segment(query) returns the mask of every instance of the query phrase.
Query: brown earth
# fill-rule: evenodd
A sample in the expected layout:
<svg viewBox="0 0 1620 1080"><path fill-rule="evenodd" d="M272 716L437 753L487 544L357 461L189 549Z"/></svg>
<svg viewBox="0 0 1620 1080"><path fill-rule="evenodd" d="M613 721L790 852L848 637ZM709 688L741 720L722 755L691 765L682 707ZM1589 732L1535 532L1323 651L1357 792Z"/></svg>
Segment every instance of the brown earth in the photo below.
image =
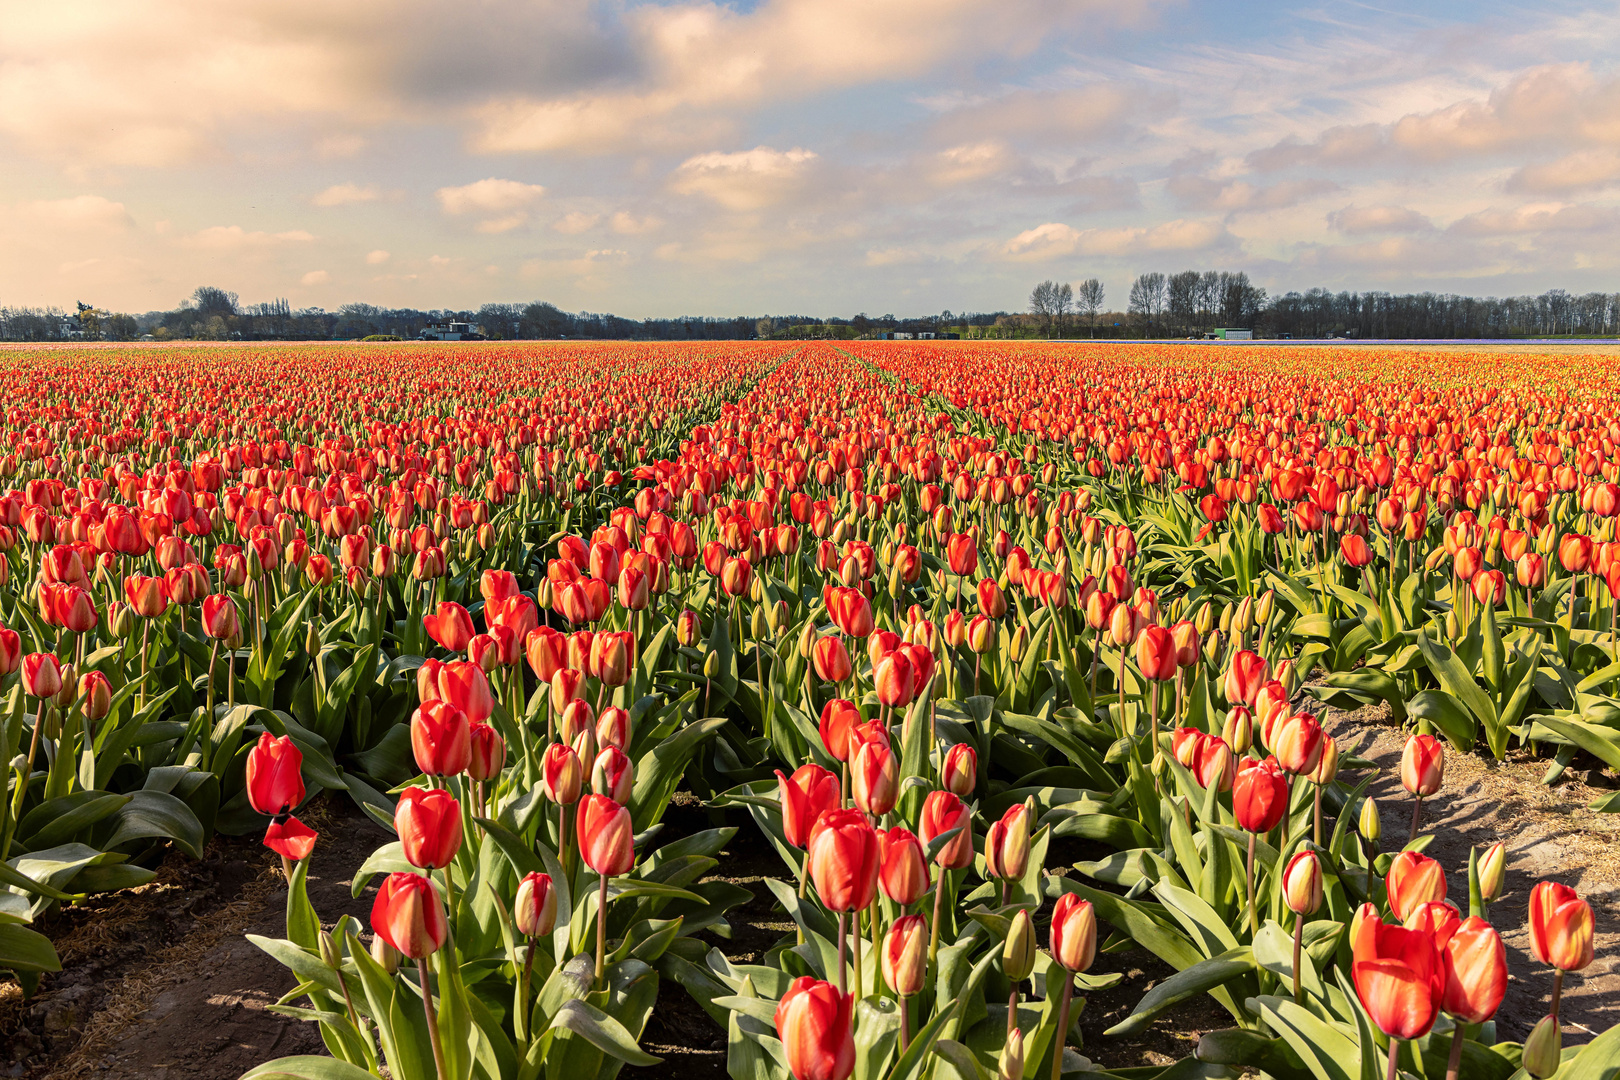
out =
<svg viewBox="0 0 1620 1080"><path fill-rule="evenodd" d="M1508 856L1504 896L1492 905L1491 917L1508 950L1510 982L1498 1016L1499 1038L1520 1042L1546 1011L1553 975L1529 953L1528 896L1537 880L1557 880L1576 889L1593 909L1597 929L1594 963L1566 981L1560 1013L1566 1046L1578 1045L1620 1022L1620 858L1615 844L1620 835L1620 815L1593 813L1586 806L1617 784L1593 759L1580 759L1551 787L1541 785L1550 761L1516 750L1501 764L1478 754L1447 753L1443 790L1423 803L1421 830L1435 836L1426 852L1447 868L1450 900L1467 911L1469 850L1504 842ZM1387 721L1387 710L1382 705L1349 714L1328 708L1324 726L1341 743L1341 750L1374 760L1386 770L1370 789L1381 810L1384 851L1400 850L1408 834L1413 801L1398 781L1399 762L1406 736Z"/></svg>

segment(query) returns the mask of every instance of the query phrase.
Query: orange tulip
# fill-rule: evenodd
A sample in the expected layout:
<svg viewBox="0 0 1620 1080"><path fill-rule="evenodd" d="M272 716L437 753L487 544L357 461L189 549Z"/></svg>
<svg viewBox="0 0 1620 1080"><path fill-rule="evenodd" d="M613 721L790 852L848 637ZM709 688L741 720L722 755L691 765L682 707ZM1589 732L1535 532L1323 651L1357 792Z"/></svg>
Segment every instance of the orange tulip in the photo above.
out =
<svg viewBox="0 0 1620 1080"><path fill-rule="evenodd" d="M841 993L834 985L803 975L792 982L775 1009L775 1024L793 1080L848 1080L855 1068L856 1052L853 1036L854 995Z"/></svg>
<svg viewBox="0 0 1620 1080"><path fill-rule="evenodd" d="M1530 899L1530 930L1532 951L1537 959L1562 971L1579 971L1591 963L1594 956L1594 919L1590 906L1572 889L1560 883L1544 880L1533 887Z"/></svg>
<svg viewBox="0 0 1620 1080"><path fill-rule="evenodd" d="M1505 948L1496 930L1482 918L1470 917L1456 926L1445 943L1442 959L1444 980L1440 1007L1463 1023L1474 1024L1483 1023L1495 1014L1504 996L1508 976Z"/></svg>
<svg viewBox="0 0 1620 1080"><path fill-rule="evenodd" d="M812 828L807 849L808 870L817 892L826 908L834 912L862 911L871 904L878 886L879 868L879 846L876 832L861 812L856 810L833 809L823 813Z"/></svg>
<svg viewBox="0 0 1620 1080"><path fill-rule="evenodd" d="M1396 920L1404 921L1407 916L1420 905L1427 902L1444 900L1447 892L1447 881L1442 867L1433 859L1414 851L1402 851L1396 855L1386 876L1386 886L1391 912Z"/></svg>

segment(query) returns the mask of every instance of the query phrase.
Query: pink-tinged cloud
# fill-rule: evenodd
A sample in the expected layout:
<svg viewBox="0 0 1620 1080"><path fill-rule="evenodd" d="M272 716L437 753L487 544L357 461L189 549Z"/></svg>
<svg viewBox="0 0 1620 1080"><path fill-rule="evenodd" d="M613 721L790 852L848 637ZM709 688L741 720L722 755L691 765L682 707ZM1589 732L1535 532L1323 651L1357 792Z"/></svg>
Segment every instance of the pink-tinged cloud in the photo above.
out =
<svg viewBox="0 0 1620 1080"><path fill-rule="evenodd" d="M1022 232L1002 245L1000 251L1003 258L1016 261L1039 262L1074 255L1121 256L1172 253L1205 252L1234 245L1235 239L1221 222L1179 219L1151 227L1100 228L1078 230L1064 223L1047 223Z"/></svg>
<svg viewBox="0 0 1620 1080"><path fill-rule="evenodd" d="M1464 216L1451 224L1448 231L1461 236L1486 237L1550 233L1612 233L1620 228L1620 209L1603 206L1576 204L1538 204L1506 209L1493 209Z"/></svg>
<svg viewBox="0 0 1620 1080"><path fill-rule="evenodd" d="M1376 233L1416 233L1434 229L1432 221L1422 214L1409 208L1389 205L1363 206L1352 205L1328 214L1326 220L1330 227L1347 235L1356 235Z"/></svg>
<svg viewBox="0 0 1620 1080"><path fill-rule="evenodd" d="M1557 194L1610 187L1620 181L1620 151L1612 147L1578 151L1551 162L1524 166L1509 177L1506 183L1507 190L1529 194Z"/></svg>

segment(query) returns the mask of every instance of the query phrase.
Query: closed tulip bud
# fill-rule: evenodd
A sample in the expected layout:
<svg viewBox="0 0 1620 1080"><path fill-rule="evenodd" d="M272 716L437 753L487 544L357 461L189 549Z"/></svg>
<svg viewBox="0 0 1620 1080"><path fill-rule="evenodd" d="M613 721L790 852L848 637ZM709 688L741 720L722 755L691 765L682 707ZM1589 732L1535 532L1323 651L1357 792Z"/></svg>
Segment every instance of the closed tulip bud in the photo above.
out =
<svg viewBox="0 0 1620 1080"><path fill-rule="evenodd" d="M1014 1027L1009 1030L998 1063L997 1080L1022 1080L1025 1072L1026 1055L1023 1032L1020 1028Z"/></svg>
<svg viewBox="0 0 1620 1080"><path fill-rule="evenodd" d="M1242 636L1248 634L1255 625L1255 613L1253 597L1244 597L1238 604L1234 613L1232 627L1233 633Z"/></svg>
<svg viewBox="0 0 1620 1080"><path fill-rule="evenodd" d="M1274 679L1282 685L1289 699L1297 692L1299 685L1299 675L1291 659L1283 659L1276 668Z"/></svg>
<svg viewBox="0 0 1620 1080"><path fill-rule="evenodd" d="M628 756L616 746L606 746L595 758L591 772L591 787L596 794L604 795L620 804L628 803L633 789L634 775L633 766Z"/></svg>
<svg viewBox="0 0 1620 1080"><path fill-rule="evenodd" d="M557 894L549 875L541 872L531 872L522 879L517 891L513 908L514 921L517 931L527 937L543 937L551 934L555 926L557 911Z"/></svg>
<svg viewBox="0 0 1620 1080"><path fill-rule="evenodd" d="M992 620L983 615L976 615L969 620L966 627L966 643L975 654L982 655L989 652L994 646L997 638L996 625Z"/></svg>
<svg viewBox="0 0 1620 1080"><path fill-rule="evenodd" d="M1547 1015L1538 1022L1523 1044L1521 1063L1525 1072L1539 1080L1546 1080L1559 1072L1562 1064L1561 1029L1559 1021L1555 1016Z"/></svg>
<svg viewBox="0 0 1620 1080"><path fill-rule="evenodd" d="M381 933L374 933L369 951L372 958L384 971L387 975L392 976L397 970L401 954L388 941Z"/></svg>
<svg viewBox="0 0 1620 1080"><path fill-rule="evenodd" d="M890 748L880 743L872 742L862 744L851 764L852 792L856 805L870 816L878 817L891 811L897 801L899 786L899 772L895 757Z"/></svg>
<svg viewBox="0 0 1620 1080"><path fill-rule="evenodd" d="M1010 981L1017 983L1029 978L1033 970L1037 952L1034 927L1027 909L1019 908L1014 915L1003 947L1002 958L1003 972Z"/></svg>
<svg viewBox="0 0 1620 1080"><path fill-rule="evenodd" d="M1030 824L1033 811L1033 798L1024 803L1016 804L1008 809L1001 818L990 826L986 836L984 854L987 870L990 875L1004 881L1017 881L1022 879L1028 867L1030 851Z"/></svg>
<svg viewBox="0 0 1620 1080"><path fill-rule="evenodd" d="M932 844L935 839L954 830L958 830L935 855L935 862L944 869L959 869L973 864L973 853L970 811L953 792L937 790L929 793L924 803L920 825L921 839L924 844Z"/></svg>
<svg viewBox="0 0 1620 1080"><path fill-rule="evenodd" d="M1286 866L1283 879L1283 892L1285 901L1290 910L1301 916L1313 915L1321 906L1323 899L1323 878L1319 860L1315 852L1307 850L1296 854Z"/></svg>
<svg viewBox="0 0 1620 1080"><path fill-rule="evenodd" d="M1377 845L1381 837L1381 817L1375 799L1368 797L1363 801L1358 820L1358 831L1363 838L1373 845Z"/></svg>
<svg viewBox="0 0 1620 1080"><path fill-rule="evenodd" d="M1336 742L1332 736L1324 735L1322 739L1321 755L1316 769L1309 774L1309 779L1320 785L1332 784L1336 778L1339 766L1340 751Z"/></svg>
<svg viewBox="0 0 1620 1080"><path fill-rule="evenodd" d="M419 874L398 872L385 879L376 896L371 916L374 931L399 953L412 959L423 959L442 948L448 935L448 926L443 905L431 882Z"/></svg>
<svg viewBox="0 0 1620 1080"><path fill-rule="evenodd" d="M42 699L53 699L62 689L61 667L56 657L49 653L33 653L24 657L21 663L21 680L24 690L28 695Z"/></svg>
<svg viewBox="0 0 1620 1080"><path fill-rule="evenodd" d="M1413 735L1408 740L1403 751L1400 767L1400 775L1403 786L1411 793L1420 798L1430 796L1438 792L1443 784L1444 770L1444 746L1433 736Z"/></svg>
<svg viewBox="0 0 1620 1080"><path fill-rule="evenodd" d="M928 927L923 915L902 915L890 927L885 936L881 960L884 982L902 999L917 994L924 990L927 964Z"/></svg>
<svg viewBox="0 0 1620 1080"><path fill-rule="evenodd" d="M964 743L959 743L952 746L946 753L941 769L941 782L946 790L960 797L966 797L975 790L977 783L977 756L974 748Z"/></svg>
<svg viewBox="0 0 1620 1080"><path fill-rule="evenodd" d="M490 726L481 722L469 725L470 756L467 774L474 781L485 781L498 777L504 765L506 750L506 744L500 735Z"/></svg>
<svg viewBox="0 0 1620 1080"><path fill-rule="evenodd" d="M571 805L580 799L583 786L583 766L578 756L570 746L562 743L553 743L547 748L542 761L542 780L547 798L557 805Z"/></svg>
<svg viewBox="0 0 1620 1080"><path fill-rule="evenodd" d="M1029 643L1029 631L1027 625L1020 624L1013 635L1008 647L1008 656L1015 664L1020 663Z"/></svg>
<svg viewBox="0 0 1620 1080"><path fill-rule="evenodd" d="M1502 895L1505 881L1505 846L1501 841L1489 846L1480 858L1477 865L1479 887L1481 898L1487 903L1495 902Z"/></svg>
<svg viewBox="0 0 1620 1080"><path fill-rule="evenodd" d="M595 728L596 742L601 747L615 747L624 751L628 750L631 732L631 717L625 709L609 705L596 720Z"/></svg>
<svg viewBox="0 0 1620 1080"><path fill-rule="evenodd" d="M1246 755L1253 741L1253 720L1248 708L1238 707L1228 712L1222 727L1221 738L1239 755Z"/></svg>
<svg viewBox="0 0 1620 1080"><path fill-rule="evenodd" d="M460 803L447 790L409 787L401 795L396 807L394 823L406 860L414 866L425 869L441 869L448 866L462 844L463 835Z"/></svg>
<svg viewBox="0 0 1620 1080"><path fill-rule="evenodd" d="M108 634L116 640L126 640L132 632L134 624L134 614L127 604L116 601L108 604L104 616ZM216 598L210 597L205 600L204 631L212 637L220 636L212 633L211 627L219 623L210 623L206 616L207 600ZM233 636L236 631L233 606L231 622L228 624L232 632L223 636ZM227 596L218 598L228 600Z"/></svg>
<svg viewBox="0 0 1620 1080"><path fill-rule="evenodd" d="M703 668L704 677L711 679L719 675L720 662L718 653L713 650L709 650L705 657Z"/></svg>
<svg viewBox="0 0 1620 1080"><path fill-rule="evenodd" d="M1095 956L1097 932L1096 916L1091 903L1072 893L1063 893L1057 900L1052 915L1050 937L1051 956L1070 973L1087 971Z"/></svg>
<svg viewBox="0 0 1620 1080"><path fill-rule="evenodd" d="M288 736L276 737L265 731L249 753L246 768L246 787L250 805L257 813L269 816L278 816L294 809L303 802L306 790L301 775L302 754Z"/></svg>
<svg viewBox="0 0 1620 1080"><path fill-rule="evenodd" d="M105 718L110 710L112 691L107 677L101 671L89 671L79 678L78 693L85 717L91 721L98 721Z"/></svg>
<svg viewBox="0 0 1620 1080"><path fill-rule="evenodd" d="M880 860L880 885L885 896L903 908L915 903L930 887L930 874L921 842L911 831L902 827L898 827L878 833Z"/></svg>

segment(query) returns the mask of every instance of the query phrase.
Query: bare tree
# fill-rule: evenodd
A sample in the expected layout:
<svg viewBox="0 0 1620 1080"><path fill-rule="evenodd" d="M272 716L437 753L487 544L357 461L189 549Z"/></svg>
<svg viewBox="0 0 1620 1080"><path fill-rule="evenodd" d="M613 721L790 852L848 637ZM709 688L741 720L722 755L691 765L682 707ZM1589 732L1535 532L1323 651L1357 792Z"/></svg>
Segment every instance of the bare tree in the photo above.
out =
<svg viewBox="0 0 1620 1080"><path fill-rule="evenodd" d="M1166 301L1167 283L1166 275L1158 272L1140 274L1131 287L1128 312L1139 316L1146 322L1150 333L1158 326L1163 315Z"/></svg>
<svg viewBox="0 0 1620 1080"><path fill-rule="evenodd" d="M1029 312L1042 320L1048 337L1052 336L1053 324L1059 313L1058 308L1060 301L1059 297L1063 287L1051 280L1046 280L1039 283L1032 291L1029 303Z"/></svg>
<svg viewBox="0 0 1620 1080"><path fill-rule="evenodd" d="M1090 322L1091 337L1095 337L1097 319L1102 309L1105 293L1104 285L1099 279L1089 278L1081 283L1076 293L1078 312Z"/></svg>

